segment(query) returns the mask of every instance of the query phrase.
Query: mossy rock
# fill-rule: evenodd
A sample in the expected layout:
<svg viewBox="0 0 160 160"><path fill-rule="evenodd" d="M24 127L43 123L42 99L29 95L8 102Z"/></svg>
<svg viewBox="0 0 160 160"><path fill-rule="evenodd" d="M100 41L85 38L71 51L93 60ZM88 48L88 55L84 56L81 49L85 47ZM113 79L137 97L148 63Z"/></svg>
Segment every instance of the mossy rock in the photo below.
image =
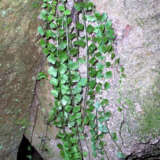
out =
<svg viewBox="0 0 160 160"><path fill-rule="evenodd" d="M16 160L16 153L24 132L24 129L28 126L29 122L29 110L31 105L33 94L34 87L35 83L35 76L41 60L42 58L38 45L36 45L36 41L37 27L39 23L37 17L39 13L39 5L40 1L36 1L28 0L29 1L21 0L1 0L0 3L0 67L0 106L0 155L0 159L7 160Z"/></svg>

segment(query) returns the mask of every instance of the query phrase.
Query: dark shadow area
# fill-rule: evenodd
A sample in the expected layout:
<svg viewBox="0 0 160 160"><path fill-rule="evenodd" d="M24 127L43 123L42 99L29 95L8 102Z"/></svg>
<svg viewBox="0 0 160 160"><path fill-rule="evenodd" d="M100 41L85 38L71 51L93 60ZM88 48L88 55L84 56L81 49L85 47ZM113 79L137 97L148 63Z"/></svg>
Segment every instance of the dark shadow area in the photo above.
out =
<svg viewBox="0 0 160 160"><path fill-rule="evenodd" d="M140 146L137 145L137 149L134 152L127 156L125 160L160 160L160 139L157 143L151 144L147 143L149 144L138 145Z"/></svg>
<svg viewBox="0 0 160 160"><path fill-rule="evenodd" d="M17 160L43 160L43 159L39 153L37 151L30 143L28 139L24 136L23 137L19 147L17 155Z"/></svg>

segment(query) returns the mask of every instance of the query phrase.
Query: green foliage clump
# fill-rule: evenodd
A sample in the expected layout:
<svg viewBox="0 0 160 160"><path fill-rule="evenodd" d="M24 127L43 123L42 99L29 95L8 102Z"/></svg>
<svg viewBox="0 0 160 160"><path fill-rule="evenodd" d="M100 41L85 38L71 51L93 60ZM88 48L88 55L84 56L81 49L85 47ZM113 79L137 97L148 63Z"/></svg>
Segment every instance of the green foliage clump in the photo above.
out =
<svg viewBox="0 0 160 160"><path fill-rule="evenodd" d="M50 83L53 87L51 93L54 97L54 105L49 114L48 123L60 128L57 137L60 141L58 148L60 149L60 153L65 160L80 160L87 156L87 152L83 149L81 141L85 139L87 133L88 138L91 134L91 142L92 154L95 158L99 155L103 160L107 155L104 149L106 143L103 138L105 134L109 134L120 151L121 150L117 143L117 137L116 133L111 133L108 127L108 122L112 114L109 110L105 111L109 104L109 100L101 95L110 89L111 86L108 80L112 78L112 73L111 66L119 63L119 59L116 59L112 44L115 38L115 36L111 21L108 18L106 14L101 14L95 11L94 4L88 1L75 3L74 7L76 11L73 13L66 7L67 0L43 0L42 8L43 8L40 14L40 18L46 23L46 26L39 26L38 31L41 36L40 44L47 59L50 66L48 70L50 77ZM84 76L80 73L81 65L85 63L87 75ZM39 80L45 78L45 74L41 73L37 76ZM77 20L72 22L72 16L76 16ZM86 52L84 57L81 56L80 51ZM85 132L85 127L89 128L90 133ZM122 157L122 153L118 151L118 155ZM104 62L107 56L108 58L107 62Z"/></svg>

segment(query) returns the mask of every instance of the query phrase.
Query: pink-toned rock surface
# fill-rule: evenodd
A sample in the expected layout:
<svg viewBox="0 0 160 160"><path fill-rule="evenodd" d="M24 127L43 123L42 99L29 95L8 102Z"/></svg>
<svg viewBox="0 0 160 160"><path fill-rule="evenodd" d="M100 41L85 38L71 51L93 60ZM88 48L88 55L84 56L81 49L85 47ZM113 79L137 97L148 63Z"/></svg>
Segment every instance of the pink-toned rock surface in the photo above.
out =
<svg viewBox="0 0 160 160"><path fill-rule="evenodd" d="M113 22L113 26L117 37L115 43L115 54L121 58L121 63L124 67L126 76L121 86L117 85L119 76L113 67L114 74L111 83L111 88L106 96L110 101L109 109L112 113L112 117L108 124L112 132L117 132L118 139L117 143L122 149L124 153L129 154L137 148L137 143L146 142L150 139L153 144L157 139L160 128L160 108L160 95L159 91L160 87L159 83L160 53L160 0L152 0L148 1L142 0L93 0L98 11L107 13L109 18ZM46 160L60 160L59 154L56 145L55 136L57 132L56 128L47 125L47 118L54 101L50 93L50 87L47 80L38 82L36 88L34 87L35 83L35 76L41 62L40 53L36 44L36 33L39 20L37 19L39 2L25 1L1 0L0 5L0 84L0 159L7 160L16 160L16 156L17 150L26 126L28 127L25 133L25 135L44 158ZM105 138L107 145L106 150L110 160L117 160L117 148L108 135ZM123 108L123 112L118 112L116 108L120 106ZM44 67L44 71L47 72L47 62ZM32 90L36 95L34 98ZM99 159L91 158L95 160Z"/></svg>
<svg viewBox="0 0 160 160"><path fill-rule="evenodd" d="M121 88L120 86L121 94L121 103L125 108L123 114L119 114L116 110L116 106L120 106L113 100L112 102L113 104L111 109L114 113L110 126L112 130L119 132L119 140L118 142L121 146L124 152L128 154L135 149L138 143L147 142L150 138L153 144L154 140L159 136L159 132L160 128L159 123L160 122L159 117L156 113L160 114L159 104L160 106L160 96L159 89L160 85L158 83L160 76L159 77L160 59L160 41L159 37L160 33L160 1L156 0L147 1L143 0L93 0L95 4L98 11L107 13L110 20L112 20L115 31L117 36L115 44L115 51L117 55L121 57L121 65L123 65L125 69L125 73L127 77L123 81ZM114 153L116 150L114 146L109 141L109 154L112 159L117 159ZM119 89L115 87L113 87L115 94L111 91L114 100L116 98L116 94Z"/></svg>

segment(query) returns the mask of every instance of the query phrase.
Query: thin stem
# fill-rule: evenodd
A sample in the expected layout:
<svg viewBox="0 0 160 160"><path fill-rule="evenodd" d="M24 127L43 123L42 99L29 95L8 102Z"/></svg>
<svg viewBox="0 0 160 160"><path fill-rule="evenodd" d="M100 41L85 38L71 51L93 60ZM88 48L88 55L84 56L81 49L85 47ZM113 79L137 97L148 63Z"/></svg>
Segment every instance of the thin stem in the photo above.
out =
<svg viewBox="0 0 160 160"><path fill-rule="evenodd" d="M88 38L87 31L87 27L85 19L85 14L86 14L84 10L82 10L82 17L84 25L85 36L86 44L86 56L87 70L87 84L84 97L84 108L83 108L84 110L87 106L86 103L88 98L88 94L89 86L88 87L89 79L89 60L88 45Z"/></svg>
<svg viewBox="0 0 160 160"><path fill-rule="evenodd" d="M115 144L119 151L123 153L122 149L121 148L116 141L112 140L114 144ZM105 123L108 130L108 133L111 139L112 139L112 136L110 130L108 126L108 122L106 120ZM103 106L103 108L104 113L105 111Z"/></svg>
<svg viewBox="0 0 160 160"><path fill-rule="evenodd" d="M69 34L67 21L67 17L65 16L66 26L65 28L66 30L67 45L67 53L70 58L70 54L69 43ZM80 148L82 155L81 153L82 157L82 160L84 159L83 156L83 150L80 138L78 137L80 137L78 129L78 125L77 127L78 139L80 147ZM71 73L69 68L69 77L71 77ZM72 80L69 80L70 84L70 88L71 86L72 87L71 81ZM71 87L71 94L72 96L72 88Z"/></svg>

